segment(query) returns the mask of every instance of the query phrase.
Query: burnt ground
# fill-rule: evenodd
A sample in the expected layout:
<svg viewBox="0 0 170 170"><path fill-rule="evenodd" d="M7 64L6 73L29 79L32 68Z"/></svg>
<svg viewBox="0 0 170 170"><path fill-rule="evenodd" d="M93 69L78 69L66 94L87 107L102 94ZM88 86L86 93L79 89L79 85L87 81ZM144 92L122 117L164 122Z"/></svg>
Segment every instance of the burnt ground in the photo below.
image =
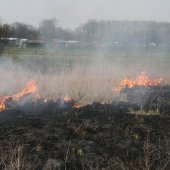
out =
<svg viewBox="0 0 170 170"><path fill-rule="evenodd" d="M94 103L77 109L73 107L75 101L71 101L66 103L60 100L55 102L51 101L46 102L40 101L34 102L21 107L20 106L9 108L0 113L0 169L22 170L33 169L37 170L41 169L48 170L62 169L73 170L89 169L104 170L135 170L139 169L158 170L170 170L170 111L169 106L166 106L165 112L163 111L157 115L152 115L130 114L129 110L139 110L138 106L130 103L121 102L117 103L107 104Z"/></svg>

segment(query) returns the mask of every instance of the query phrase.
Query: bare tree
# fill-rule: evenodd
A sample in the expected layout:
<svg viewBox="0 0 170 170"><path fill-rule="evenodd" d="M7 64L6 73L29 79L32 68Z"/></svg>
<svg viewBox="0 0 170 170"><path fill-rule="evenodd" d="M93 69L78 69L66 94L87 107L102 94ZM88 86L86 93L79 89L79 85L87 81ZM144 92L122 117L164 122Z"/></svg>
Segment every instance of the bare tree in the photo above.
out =
<svg viewBox="0 0 170 170"><path fill-rule="evenodd" d="M12 25L12 36L19 38L27 38L34 39L38 38L40 34L38 30L39 29L34 28L33 26L22 23L16 22L13 24Z"/></svg>
<svg viewBox="0 0 170 170"><path fill-rule="evenodd" d="M45 20L41 21L40 26L39 28L42 36L44 40L49 40L53 39L56 35L57 26L57 22L56 18L51 18L53 19L43 19Z"/></svg>

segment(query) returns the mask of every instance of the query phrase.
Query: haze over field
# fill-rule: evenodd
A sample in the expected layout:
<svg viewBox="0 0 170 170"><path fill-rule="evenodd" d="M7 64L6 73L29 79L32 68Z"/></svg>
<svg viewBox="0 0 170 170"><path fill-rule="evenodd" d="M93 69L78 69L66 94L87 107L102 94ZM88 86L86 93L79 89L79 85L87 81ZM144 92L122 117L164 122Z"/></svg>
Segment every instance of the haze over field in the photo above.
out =
<svg viewBox="0 0 170 170"><path fill-rule="evenodd" d="M46 18L56 17L60 25L64 27L74 28L85 22L90 19L107 20L148 20L163 21L170 22L170 1L168 0L118 0L120 1L114 0L84 0L86 1L80 0L28 0L1 0L0 11L0 15L3 21L11 23L17 21L27 23L38 27L40 21Z"/></svg>

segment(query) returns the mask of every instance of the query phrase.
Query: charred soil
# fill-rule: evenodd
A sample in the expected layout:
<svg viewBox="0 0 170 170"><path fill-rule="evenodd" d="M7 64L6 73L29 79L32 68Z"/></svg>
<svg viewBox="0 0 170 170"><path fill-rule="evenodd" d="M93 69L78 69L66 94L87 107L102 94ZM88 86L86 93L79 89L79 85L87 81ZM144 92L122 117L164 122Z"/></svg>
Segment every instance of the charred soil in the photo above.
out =
<svg viewBox="0 0 170 170"><path fill-rule="evenodd" d="M170 116L166 109L166 114L153 115L135 114L130 114L129 110L134 109L139 110L138 105L125 102L106 104L95 103L79 108L74 108L75 101L64 102L59 100L57 101L47 101L46 103L39 101L30 103L23 107L9 108L0 113L0 169L33 169L37 170L42 169L63 169L67 170L78 169L93 169L120 170L127 169L131 170L142 169L162 169L166 170L170 169Z"/></svg>

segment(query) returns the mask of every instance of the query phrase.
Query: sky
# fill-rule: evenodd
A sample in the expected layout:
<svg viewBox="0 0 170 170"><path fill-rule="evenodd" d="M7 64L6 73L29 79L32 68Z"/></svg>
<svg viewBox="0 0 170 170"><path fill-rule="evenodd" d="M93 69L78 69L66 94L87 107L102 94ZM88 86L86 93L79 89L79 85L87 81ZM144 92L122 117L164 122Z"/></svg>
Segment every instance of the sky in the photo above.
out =
<svg viewBox="0 0 170 170"><path fill-rule="evenodd" d="M0 16L3 22L12 23L16 21L22 22L36 26L38 26L40 22L44 19L53 18L54 16L57 20L60 26L67 28L74 28L86 22L91 19L104 20L149 20L170 22L170 0L0 0Z"/></svg>

